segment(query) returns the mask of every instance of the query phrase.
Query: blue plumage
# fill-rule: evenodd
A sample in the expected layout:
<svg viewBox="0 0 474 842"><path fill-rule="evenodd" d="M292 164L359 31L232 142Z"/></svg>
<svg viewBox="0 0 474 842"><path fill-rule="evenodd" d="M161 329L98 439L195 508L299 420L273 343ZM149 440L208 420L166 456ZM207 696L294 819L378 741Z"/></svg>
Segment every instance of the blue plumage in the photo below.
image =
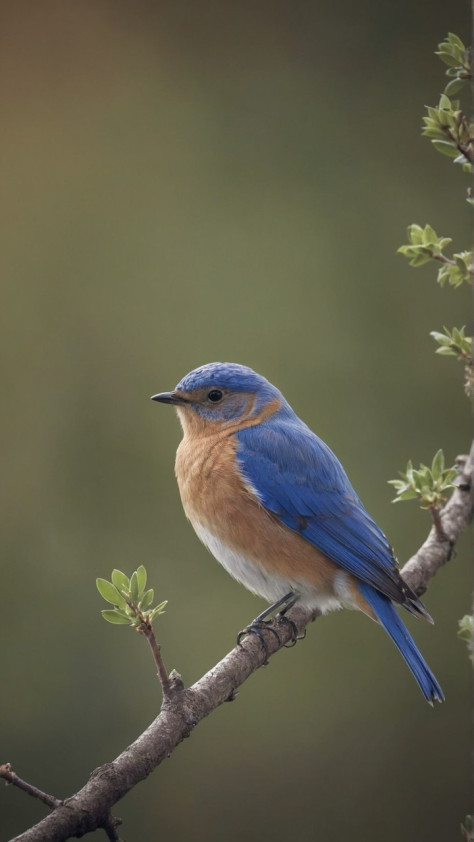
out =
<svg viewBox="0 0 474 842"><path fill-rule="evenodd" d="M419 601L410 591L399 575L393 552L384 534L370 516L355 493L340 462L325 443L314 434L297 417L281 419L277 413L263 424L243 429L237 433L238 445L237 456L243 474L253 487L262 504L290 528L296 530L344 569L415 612L422 613Z"/></svg>
<svg viewBox="0 0 474 842"><path fill-rule="evenodd" d="M250 392L262 395L269 399L276 397L284 399L278 389L271 384L262 376L248 367L232 363L216 363L206 364L188 373L176 386L176 390L184 392L191 392L197 389L218 386L232 392Z"/></svg>
<svg viewBox="0 0 474 842"><path fill-rule="evenodd" d="M381 624L392 639L414 676L421 690L428 702L439 701L444 701L444 694L436 678L418 649L413 639L402 622L390 600L370 586L363 583L359 583L360 590L374 611Z"/></svg>

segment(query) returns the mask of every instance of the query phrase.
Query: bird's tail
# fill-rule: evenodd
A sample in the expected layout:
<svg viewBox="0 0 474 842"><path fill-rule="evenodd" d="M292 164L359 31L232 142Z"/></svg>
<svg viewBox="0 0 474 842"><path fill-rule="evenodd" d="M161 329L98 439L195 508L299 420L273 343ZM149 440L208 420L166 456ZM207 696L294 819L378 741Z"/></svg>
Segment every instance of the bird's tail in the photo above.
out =
<svg viewBox="0 0 474 842"><path fill-rule="evenodd" d="M369 585L359 582L358 585L362 593L380 622L397 647L415 678L424 696L431 705L434 700L444 701L444 695L440 686L431 670L418 649L413 639L406 628L393 605L389 599Z"/></svg>

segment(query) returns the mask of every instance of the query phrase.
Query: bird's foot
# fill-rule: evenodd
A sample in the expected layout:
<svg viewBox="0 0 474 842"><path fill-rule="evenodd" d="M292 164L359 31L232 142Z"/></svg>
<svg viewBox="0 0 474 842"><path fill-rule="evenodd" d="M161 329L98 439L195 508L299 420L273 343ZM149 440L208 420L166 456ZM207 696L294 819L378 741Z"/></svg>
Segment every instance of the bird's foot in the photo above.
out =
<svg viewBox="0 0 474 842"><path fill-rule="evenodd" d="M294 621L286 616L286 609L276 615L276 619L281 622L287 624L291 627L292 633L292 639L288 643L284 644L285 648L290 648L294 647L299 640L305 639L306 635L306 628L301 635L299 634L298 629Z"/></svg>
<svg viewBox="0 0 474 842"><path fill-rule="evenodd" d="M296 645L298 639L298 631L295 623L285 615L285 612L280 612L277 616L277 620L290 626L292 633L292 637L290 641L285 644L285 648L291 648Z"/></svg>
<svg viewBox="0 0 474 842"><path fill-rule="evenodd" d="M249 634L256 634L260 642L262 648L267 655L268 652L263 633L265 631L271 632L275 636L279 646L283 645L282 644L279 634L271 624L272 621L266 621L266 618L272 614L277 608L283 607L281 611L276 615L275 619L290 624L292 630L293 638L291 643L284 645L290 647L295 645L298 639L303 639L299 637L297 628L294 622L286 617L286 612L298 601L298 596L294 592L290 592L259 614L247 627L238 634L237 640L237 644L240 645L243 638Z"/></svg>
<svg viewBox="0 0 474 842"><path fill-rule="evenodd" d="M282 643L276 630L271 625L271 621L264 621L258 617L250 623L246 628L239 632L237 639L237 644L242 646L242 641L247 635L252 634L256 635L265 654L267 657L268 651L263 632L266 631L271 632L276 638L279 646Z"/></svg>

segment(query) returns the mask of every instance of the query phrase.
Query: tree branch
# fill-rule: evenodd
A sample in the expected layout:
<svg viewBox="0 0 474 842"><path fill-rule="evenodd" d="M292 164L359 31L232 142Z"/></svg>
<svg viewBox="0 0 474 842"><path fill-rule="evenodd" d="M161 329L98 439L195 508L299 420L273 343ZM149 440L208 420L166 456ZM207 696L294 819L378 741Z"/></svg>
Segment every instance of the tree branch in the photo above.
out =
<svg viewBox="0 0 474 842"><path fill-rule="evenodd" d="M266 652L255 635L248 636L190 688L185 688L180 676L173 669L168 678L168 685L160 713L141 736L114 760L96 769L84 787L65 802L50 803L54 811L33 827L16 837L12 842L59 842L103 828L111 839L119 840L116 829L119 820L111 817L110 809L138 783L146 778L206 716L223 703L234 699L238 688L278 650L294 641L294 627L283 618L275 617L270 626L278 635L263 630ZM402 573L408 584L419 594L424 593L431 578L452 556L455 543L468 526L473 517L474 443L469 457L458 457L460 472L460 483L441 512L442 530L448 540L441 540L434 525L426 541L404 567ZM287 613L299 635L303 635L307 625L320 614L296 607Z"/></svg>
<svg viewBox="0 0 474 842"><path fill-rule="evenodd" d="M472 520L474 508L473 488L474 484L474 440L469 456L457 456L456 463L460 473L457 487L440 513L441 528L447 540L440 540L436 525L433 526L425 542L405 565L402 570L403 577L412 589L419 595L423 594L426 590L429 582L439 569L452 557L454 545Z"/></svg>

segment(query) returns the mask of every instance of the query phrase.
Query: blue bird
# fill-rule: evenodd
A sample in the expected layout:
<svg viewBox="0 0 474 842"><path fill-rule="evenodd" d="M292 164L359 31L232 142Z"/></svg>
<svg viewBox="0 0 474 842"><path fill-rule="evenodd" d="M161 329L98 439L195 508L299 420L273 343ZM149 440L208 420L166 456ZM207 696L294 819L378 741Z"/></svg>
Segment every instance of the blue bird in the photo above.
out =
<svg viewBox="0 0 474 842"><path fill-rule="evenodd" d="M297 601L304 606L324 612L342 607L359 609L383 626L406 662L428 702L445 699L437 681L392 604L396 602L413 614L433 622L419 598L402 579L389 541L362 505L336 455L295 413L278 389L253 370L239 364L214 362L187 373L172 392L157 393L152 399L175 406L184 432L178 449L175 469L184 510L200 539L231 575L254 593L286 610Z"/></svg>

